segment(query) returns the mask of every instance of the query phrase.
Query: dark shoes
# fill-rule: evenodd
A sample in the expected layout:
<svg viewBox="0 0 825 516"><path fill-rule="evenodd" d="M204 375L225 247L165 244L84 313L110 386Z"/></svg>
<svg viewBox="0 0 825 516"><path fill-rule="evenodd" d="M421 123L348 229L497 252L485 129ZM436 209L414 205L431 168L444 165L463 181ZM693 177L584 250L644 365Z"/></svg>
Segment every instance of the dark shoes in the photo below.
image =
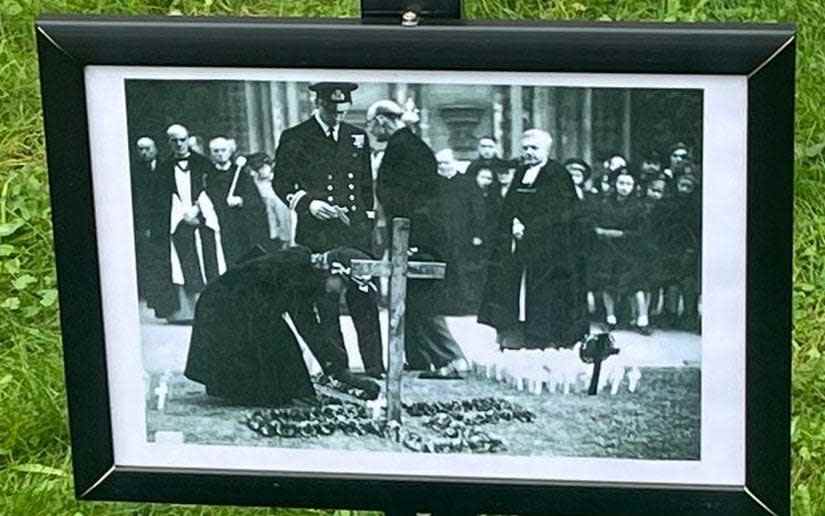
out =
<svg viewBox="0 0 825 516"><path fill-rule="evenodd" d="M344 370L334 374L330 378L334 381L330 382L332 387L345 392L363 400L373 400L378 398L381 390L379 385L370 379L356 377L349 370Z"/></svg>
<svg viewBox="0 0 825 516"><path fill-rule="evenodd" d="M449 365L444 367L440 368L433 371L426 371L419 374L418 379L453 380L459 380L463 378L461 374L457 371L453 369L449 368Z"/></svg>
<svg viewBox="0 0 825 516"><path fill-rule="evenodd" d="M468 372L470 368L468 362L462 358L453 361L442 367L438 368L433 371L426 371L419 374L418 378L423 379L443 379L452 380L463 379L463 373Z"/></svg>

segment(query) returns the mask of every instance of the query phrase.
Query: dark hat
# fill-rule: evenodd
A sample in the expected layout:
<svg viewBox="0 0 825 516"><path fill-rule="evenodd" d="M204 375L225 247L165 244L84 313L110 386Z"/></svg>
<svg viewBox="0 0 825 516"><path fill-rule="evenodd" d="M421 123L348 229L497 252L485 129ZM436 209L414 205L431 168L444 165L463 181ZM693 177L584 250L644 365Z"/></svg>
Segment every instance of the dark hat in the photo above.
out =
<svg viewBox="0 0 825 516"><path fill-rule="evenodd" d="M317 93L319 99L334 103L352 103L351 92L359 87L357 84L344 82L321 82L310 85L309 89Z"/></svg>
<svg viewBox="0 0 825 516"><path fill-rule="evenodd" d="M687 151L688 154L690 154L690 149L688 145L682 141L679 141L670 146L669 150L669 154L674 154L672 153L678 150L683 150Z"/></svg>
<svg viewBox="0 0 825 516"><path fill-rule="evenodd" d="M246 157L246 165L249 170L258 171L266 164L271 166L273 163L272 158L265 153L258 152L260 153L254 153Z"/></svg>
<svg viewBox="0 0 825 516"><path fill-rule="evenodd" d="M687 181L691 182L694 186L698 186L700 183L699 178L695 175L691 173L685 173L677 178L677 184L682 181Z"/></svg>
<svg viewBox="0 0 825 516"><path fill-rule="evenodd" d="M636 174L634 174L632 170L626 167L620 167L616 169L607 173L609 180L610 184L615 184L617 178L621 175L627 175L631 176L634 180L634 182L638 181Z"/></svg>
<svg viewBox="0 0 825 516"><path fill-rule="evenodd" d="M585 179L589 178L591 174L591 168L589 164L582 159L578 158L570 158L564 162L563 166L567 169L575 168L581 171Z"/></svg>

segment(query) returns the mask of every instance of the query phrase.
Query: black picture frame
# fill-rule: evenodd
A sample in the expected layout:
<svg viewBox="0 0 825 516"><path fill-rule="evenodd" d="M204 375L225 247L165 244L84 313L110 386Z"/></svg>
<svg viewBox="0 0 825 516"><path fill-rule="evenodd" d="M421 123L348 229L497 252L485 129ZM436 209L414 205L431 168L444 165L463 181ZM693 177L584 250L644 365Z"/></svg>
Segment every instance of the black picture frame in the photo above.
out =
<svg viewBox="0 0 825 516"><path fill-rule="evenodd" d="M186 503L440 511L446 514L493 512L551 514L790 514L790 456L791 300L795 30L793 25L705 24L452 22L414 27L337 20L96 17L45 16L36 22L52 208L76 497L85 500L123 500ZM748 77L747 145L747 234L746 485L731 489L569 484L535 485L389 480L365 480L131 468L117 466L114 460L90 160L84 68L89 65L203 66L435 70L735 75Z"/></svg>

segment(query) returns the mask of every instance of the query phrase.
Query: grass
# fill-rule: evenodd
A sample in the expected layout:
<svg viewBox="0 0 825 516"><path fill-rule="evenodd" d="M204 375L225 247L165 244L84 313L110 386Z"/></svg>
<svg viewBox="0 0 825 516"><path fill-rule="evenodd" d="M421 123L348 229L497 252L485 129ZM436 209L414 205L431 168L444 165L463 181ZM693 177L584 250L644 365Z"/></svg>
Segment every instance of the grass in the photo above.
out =
<svg viewBox="0 0 825 516"><path fill-rule="evenodd" d="M84 503L74 501L72 493L48 198L32 21L39 13L245 15L296 16L357 16L357 0L0 0L0 510L3 514L52 515L144 514L149 515L244 514L313 514L295 510L177 507L154 505ZM825 11L818 0L595 0L465 0L465 11L471 18L705 21L794 21L799 23L796 146L796 215L794 304L795 308L793 410L793 513L802 516L825 514L825 413L820 408L825 402L823 341L825 330L825 289L821 289L825 270L825 208L820 200L825 192L825 116L820 107L825 101Z"/></svg>

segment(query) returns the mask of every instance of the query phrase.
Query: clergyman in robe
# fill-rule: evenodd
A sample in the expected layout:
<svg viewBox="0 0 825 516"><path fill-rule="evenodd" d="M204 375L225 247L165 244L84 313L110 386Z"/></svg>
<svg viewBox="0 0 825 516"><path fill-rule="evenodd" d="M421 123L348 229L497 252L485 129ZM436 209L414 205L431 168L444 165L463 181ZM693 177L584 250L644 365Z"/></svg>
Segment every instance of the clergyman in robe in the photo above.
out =
<svg viewBox="0 0 825 516"><path fill-rule="evenodd" d="M504 201L487 274L487 280L478 321L496 328L500 348L548 348L571 347L589 333L584 272L577 260L578 232L576 209L578 199L572 179L562 165L549 158L552 139L548 132L532 128L522 135L522 165L517 171Z"/></svg>
<svg viewBox="0 0 825 516"><path fill-rule="evenodd" d="M159 194L168 202L166 212L162 219L162 232L168 239L166 266L169 285L162 303L155 303L156 314L171 321L184 321L192 319L197 296L207 283L226 271L226 266L220 236L220 227L215 207L206 190L208 177L212 167L208 159L190 150L188 130L181 125L175 124L168 128L167 133L173 155L159 166L160 181Z"/></svg>

